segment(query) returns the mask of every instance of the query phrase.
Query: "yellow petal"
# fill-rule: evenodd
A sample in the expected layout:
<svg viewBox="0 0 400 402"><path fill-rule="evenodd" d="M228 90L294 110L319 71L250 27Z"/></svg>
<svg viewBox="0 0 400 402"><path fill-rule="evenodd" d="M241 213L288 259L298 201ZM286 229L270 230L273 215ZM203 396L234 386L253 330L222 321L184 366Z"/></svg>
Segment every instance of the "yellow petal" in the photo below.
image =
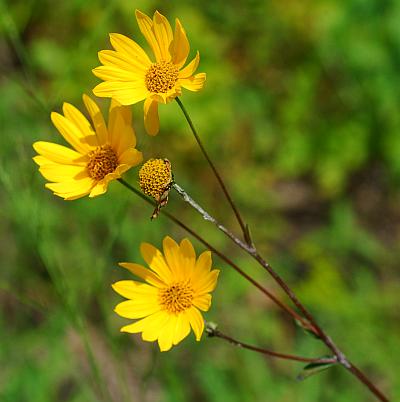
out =
<svg viewBox="0 0 400 402"><path fill-rule="evenodd" d="M67 142L75 148L79 152L84 155L85 155L93 149L93 145L91 144L89 145L84 134L81 129L61 114L54 112L52 112L50 116L52 121L54 125Z"/></svg>
<svg viewBox="0 0 400 402"><path fill-rule="evenodd" d="M78 191L85 190L90 190L95 182L90 177L86 177L78 180L73 180L55 183L46 183L46 187L55 192L61 194L66 193L64 194L74 193Z"/></svg>
<svg viewBox="0 0 400 402"><path fill-rule="evenodd" d="M164 287L166 286L159 276L148 269L138 264L125 262L121 262L123 263L119 263L120 266L127 269L135 275L143 279L150 284L157 287Z"/></svg>
<svg viewBox="0 0 400 402"><path fill-rule="evenodd" d="M159 311L130 325L124 326L121 330L122 332L137 333L144 331L148 328L150 329L159 326L160 322L168 320L169 316L163 311Z"/></svg>
<svg viewBox="0 0 400 402"><path fill-rule="evenodd" d="M118 68L122 70L128 71L135 75L139 79L144 78L145 71L143 68L143 64L139 61L130 57L125 53L118 52L111 50L103 50L98 53L98 57L100 61L103 65Z"/></svg>
<svg viewBox="0 0 400 402"><path fill-rule="evenodd" d="M79 193L78 192L71 194L73 195L67 195L69 196L62 195L55 193L53 193L57 196L64 198L65 201L72 201L86 196L88 193L87 191L83 191Z"/></svg>
<svg viewBox="0 0 400 402"><path fill-rule="evenodd" d="M200 341L204 328L204 321L202 316L198 309L195 307L191 307L191 308L185 311L184 312L190 323L190 325L194 332L197 341Z"/></svg>
<svg viewBox="0 0 400 402"><path fill-rule="evenodd" d="M42 156L36 156L32 158L37 165L42 166L48 164L55 164L52 161Z"/></svg>
<svg viewBox="0 0 400 402"><path fill-rule="evenodd" d="M191 276L193 272L196 260L195 250L194 249L192 243L186 238L181 241L180 246L181 256L183 264L183 269L185 273L185 275L187 275Z"/></svg>
<svg viewBox="0 0 400 402"><path fill-rule="evenodd" d="M102 114L97 104L88 96L85 93L83 96L83 100L87 110L92 120L98 140L99 146L104 144L109 143L109 137L107 128Z"/></svg>
<svg viewBox="0 0 400 402"><path fill-rule="evenodd" d="M146 323L142 332L142 338L144 341L148 341L152 342L157 340L161 333L164 329L166 324L169 320L169 314L162 311L161 314L158 314Z"/></svg>
<svg viewBox="0 0 400 402"><path fill-rule="evenodd" d="M183 87L191 91L195 92L200 90L203 88L205 80L206 80L206 73L199 73L189 78L178 79L178 83Z"/></svg>
<svg viewBox="0 0 400 402"><path fill-rule="evenodd" d="M143 158L143 156L141 152L136 149L132 148L130 148L123 152L119 158L119 163L124 164L126 164L130 166L135 166L142 162Z"/></svg>
<svg viewBox="0 0 400 402"><path fill-rule="evenodd" d="M211 272L206 275L203 276L196 281L192 280L192 281L196 294L200 295L211 292L215 289L220 270L212 270Z"/></svg>
<svg viewBox="0 0 400 402"><path fill-rule="evenodd" d="M105 81L134 81L138 80L138 75L131 71L123 69L119 67L106 65L107 66L99 66L92 70L93 74L99 78Z"/></svg>
<svg viewBox="0 0 400 402"><path fill-rule="evenodd" d="M140 65L142 68L142 70L146 70L151 64L151 62L144 50L135 42L131 39L123 35L116 33L110 33L110 41L115 50L119 52L127 54L130 58L136 61L135 66L139 67Z"/></svg>
<svg viewBox="0 0 400 402"><path fill-rule="evenodd" d="M183 261L182 261L180 248L176 242L170 237L166 236L163 240L163 250L165 258L170 269L172 274L173 278L178 281L185 279L185 274L183 270Z"/></svg>
<svg viewBox="0 0 400 402"><path fill-rule="evenodd" d="M163 256L159 250L155 247L149 243L142 243L140 249L142 255L144 259L150 268L156 273L157 273L162 280L163 281L168 284L171 283L171 272Z"/></svg>
<svg viewBox="0 0 400 402"><path fill-rule="evenodd" d="M88 177L87 178L57 183L47 183L45 186L54 192L54 194L67 200L74 199L87 195L91 190L94 184L94 180Z"/></svg>
<svg viewBox="0 0 400 402"><path fill-rule="evenodd" d="M211 295L207 293L200 296L195 297L193 300L193 305L203 311L208 311L211 305Z"/></svg>
<svg viewBox="0 0 400 402"><path fill-rule="evenodd" d="M53 123L65 140L79 152L82 154L85 154L91 151L93 147L89 146L82 131L69 120L65 117L58 113L52 111L51 115L51 119Z"/></svg>
<svg viewBox="0 0 400 402"><path fill-rule="evenodd" d="M172 313L169 317L168 321L165 323L163 328L159 335L158 340L159 347L162 352L170 350L173 345L173 339L174 339L177 316L173 314Z"/></svg>
<svg viewBox="0 0 400 402"><path fill-rule="evenodd" d="M120 116L126 125L131 126L132 122L132 107L128 106L121 105L116 99L111 99L109 111L108 128L109 132L117 134L115 126L116 122L116 116ZM136 143L132 145L134 147ZM135 140L136 142L136 137Z"/></svg>
<svg viewBox="0 0 400 402"><path fill-rule="evenodd" d="M65 164L78 164L86 166L87 158L82 156L81 154L71 149L61 145L53 143L41 141L33 143L33 147L37 153L50 160L53 162Z"/></svg>
<svg viewBox="0 0 400 402"><path fill-rule="evenodd" d="M158 106L158 102L155 101L149 98L147 98L144 103L144 123L146 131L149 135L153 135L153 136L157 134L159 130L159 125Z"/></svg>
<svg viewBox="0 0 400 402"><path fill-rule="evenodd" d="M158 289L155 287L144 283L131 280L123 280L117 282L112 285L112 288L119 294L124 297L129 299L142 298L149 298L158 296Z"/></svg>
<svg viewBox="0 0 400 402"><path fill-rule="evenodd" d="M210 292L215 288L219 273L219 270L214 270L210 272L212 264L211 251L206 251L201 254L196 262L194 271L193 272L191 280L196 291L197 295L199 295Z"/></svg>
<svg viewBox="0 0 400 402"><path fill-rule="evenodd" d="M40 173L48 180L52 182L57 182L74 180L78 180L83 178L88 177L88 175L86 167L72 165L56 164L44 164L39 169Z"/></svg>
<svg viewBox="0 0 400 402"><path fill-rule="evenodd" d="M124 173L132 167L132 165L123 164L119 164L113 173L108 174L106 177L110 177L110 180L114 180L120 178L122 175Z"/></svg>
<svg viewBox="0 0 400 402"><path fill-rule="evenodd" d="M108 125L108 129L111 140L112 147L116 151L117 155L121 155L127 148L136 146L136 136L132 124L132 108L130 105L126 106L120 104L116 99L112 99L110 104Z"/></svg>
<svg viewBox="0 0 400 402"><path fill-rule="evenodd" d="M173 35L171 27L167 19L160 13L156 11L153 17L153 29L157 42L158 42L162 60L167 61L171 61L170 46L173 39Z"/></svg>
<svg viewBox="0 0 400 402"><path fill-rule="evenodd" d="M89 195L90 199L91 198L104 194L107 190L108 188L108 185L111 180L107 180L106 177L96 183L92 189Z"/></svg>
<svg viewBox="0 0 400 402"><path fill-rule="evenodd" d="M160 307L157 301L157 297L150 299L148 298L144 300L144 299L127 300L120 303L115 307L114 311L120 316L125 318L136 319L146 317L160 311Z"/></svg>
<svg viewBox="0 0 400 402"><path fill-rule="evenodd" d="M152 93L150 97L153 101L160 103L166 104L170 102L176 98L176 97L181 95L182 93L179 83L178 79L178 84L173 87L165 93Z"/></svg>
<svg viewBox="0 0 400 402"><path fill-rule="evenodd" d="M68 103L63 103L63 112L65 117L72 122L75 126L79 128L86 137L86 141L92 146L96 146L96 143L94 137L95 134L89 122L86 118L77 108L72 105ZM88 140L89 137L89 142Z"/></svg>
<svg viewBox="0 0 400 402"><path fill-rule="evenodd" d="M180 313L177 317L173 338L173 344L176 345L184 339L190 332L190 324L188 319L186 315Z"/></svg>
<svg viewBox="0 0 400 402"><path fill-rule="evenodd" d="M200 57L199 52L197 52L195 57L186 67L179 71L178 78L190 78L196 70L198 68L199 60L200 62Z"/></svg>
<svg viewBox="0 0 400 402"><path fill-rule="evenodd" d="M140 29L142 33L146 39L152 50L156 58L157 63L158 62L162 61L162 56L159 44L155 36L153 29L153 21L146 15L137 9L135 13L136 14L136 18Z"/></svg>
<svg viewBox="0 0 400 402"><path fill-rule="evenodd" d="M192 277L192 281L194 282L198 282L201 278L205 276L210 272L212 264L212 260L211 253L210 251L206 251L202 253L201 253L196 262Z"/></svg>
<svg viewBox="0 0 400 402"><path fill-rule="evenodd" d="M172 62L177 65L178 69L182 67L185 63L189 53L190 47L185 31L180 22L179 19L176 19L175 24L175 30L173 42L172 47Z"/></svg>
<svg viewBox="0 0 400 402"><path fill-rule="evenodd" d="M110 97L114 98L123 105L130 105L134 104L143 100L150 95L149 91L148 91L143 82L137 82L139 81L131 82L107 81L99 84L92 90L94 94L99 97Z"/></svg>

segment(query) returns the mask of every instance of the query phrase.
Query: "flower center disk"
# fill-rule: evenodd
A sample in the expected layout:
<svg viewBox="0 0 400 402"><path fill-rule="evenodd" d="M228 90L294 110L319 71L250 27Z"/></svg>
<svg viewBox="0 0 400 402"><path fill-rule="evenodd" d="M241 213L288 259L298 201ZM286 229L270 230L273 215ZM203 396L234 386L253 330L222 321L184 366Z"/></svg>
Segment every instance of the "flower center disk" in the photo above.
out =
<svg viewBox="0 0 400 402"><path fill-rule="evenodd" d="M156 199L156 200L160 200L166 191L168 191L171 185L172 181L172 175L171 166L170 162L166 159L150 159L142 166L139 172L139 183L140 187L144 194L148 195Z"/></svg>
<svg viewBox="0 0 400 402"><path fill-rule="evenodd" d="M162 61L162 62L152 64L145 76L145 83L146 87L150 92L155 93L166 93L174 87L178 78L178 69L173 63L169 62Z"/></svg>
<svg viewBox="0 0 400 402"><path fill-rule="evenodd" d="M101 180L108 174L114 172L118 165L118 160L117 156L113 150L109 145L104 145L98 147L94 150L87 154L90 159L87 166L88 173L90 177L96 180Z"/></svg>
<svg viewBox="0 0 400 402"><path fill-rule="evenodd" d="M164 310L170 313L179 313L184 311L192 306L192 302L194 295L194 291L189 282L177 282L168 288L160 289L159 298L160 304Z"/></svg>

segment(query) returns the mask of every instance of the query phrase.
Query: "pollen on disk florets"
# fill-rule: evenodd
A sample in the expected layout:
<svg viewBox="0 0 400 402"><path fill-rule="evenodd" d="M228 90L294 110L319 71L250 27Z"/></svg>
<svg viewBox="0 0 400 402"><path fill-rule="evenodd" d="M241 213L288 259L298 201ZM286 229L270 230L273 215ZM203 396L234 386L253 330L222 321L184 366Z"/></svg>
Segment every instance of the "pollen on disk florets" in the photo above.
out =
<svg viewBox="0 0 400 402"><path fill-rule="evenodd" d="M145 84L147 88L150 92L157 93L165 93L172 89L175 85L178 78L178 69L172 62L161 61L161 62L152 64L147 72L145 76Z"/></svg>
<svg viewBox="0 0 400 402"><path fill-rule="evenodd" d="M170 313L179 313L191 307L194 296L194 291L190 283L186 282L176 282L167 288L159 290L159 301L162 309Z"/></svg>
<svg viewBox="0 0 400 402"><path fill-rule="evenodd" d="M142 166L139 172L139 184L141 189L145 194L155 198L158 202L162 197L170 188L173 180L172 175L171 166L170 162L166 159L150 159Z"/></svg>
<svg viewBox="0 0 400 402"><path fill-rule="evenodd" d="M108 174L114 172L118 165L118 159L116 154L112 148L108 145L103 145L98 147L92 151L88 154L89 158L89 162L87 164L87 170L90 177L96 180L101 180Z"/></svg>

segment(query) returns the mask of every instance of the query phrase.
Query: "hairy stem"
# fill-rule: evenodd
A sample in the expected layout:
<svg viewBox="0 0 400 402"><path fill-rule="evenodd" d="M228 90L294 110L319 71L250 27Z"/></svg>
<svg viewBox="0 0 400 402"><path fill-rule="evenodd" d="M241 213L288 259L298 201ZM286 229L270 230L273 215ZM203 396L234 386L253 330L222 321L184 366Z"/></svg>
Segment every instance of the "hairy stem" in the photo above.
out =
<svg viewBox="0 0 400 402"><path fill-rule="evenodd" d="M241 228L245 240L248 244L252 244L251 243L249 232L240 214L238 209L235 205L231 196L230 195L224 182L204 147L189 115L178 96L175 99L182 111L198 144L203 155L207 161L213 172L222 190L232 209Z"/></svg>

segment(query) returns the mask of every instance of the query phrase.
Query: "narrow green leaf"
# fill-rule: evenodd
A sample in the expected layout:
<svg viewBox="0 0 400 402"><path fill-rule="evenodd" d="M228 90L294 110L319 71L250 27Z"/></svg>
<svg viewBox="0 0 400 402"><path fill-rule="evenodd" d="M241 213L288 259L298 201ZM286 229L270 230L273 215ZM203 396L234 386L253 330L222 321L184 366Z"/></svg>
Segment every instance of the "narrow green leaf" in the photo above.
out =
<svg viewBox="0 0 400 402"><path fill-rule="evenodd" d="M331 367L332 366L337 364L336 360L335 362L323 363L311 363L305 366L302 371L301 371L297 377L297 380L302 381L309 377L327 369ZM331 356L323 356L325 357L321 357L321 359L332 358Z"/></svg>
<svg viewBox="0 0 400 402"><path fill-rule="evenodd" d="M251 236L250 229L248 224L245 224L245 231L244 235L246 243L249 245L253 246L252 238Z"/></svg>
<svg viewBox="0 0 400 402"><path fill-rule="evenodd" d="M296 324L297 325L306 333L316 339L320 339L321 338L301 321L296 319L294 320ZM309 323L308 321L304 319L307 323ZM312 325L310 324L309 324L310 326Z"/></svg>

